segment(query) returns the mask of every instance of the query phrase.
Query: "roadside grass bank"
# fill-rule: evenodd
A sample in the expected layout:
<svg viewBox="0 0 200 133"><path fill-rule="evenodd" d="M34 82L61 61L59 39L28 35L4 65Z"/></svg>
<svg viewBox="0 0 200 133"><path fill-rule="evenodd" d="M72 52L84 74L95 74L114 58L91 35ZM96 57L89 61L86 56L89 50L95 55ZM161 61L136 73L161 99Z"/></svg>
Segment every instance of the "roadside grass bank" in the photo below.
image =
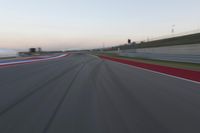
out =
<svg viewBox="0 0 200 133"><path fill-rule="evenodd" d="M0 60L4 60L15 59L19 57L0 57Z"/></svg>

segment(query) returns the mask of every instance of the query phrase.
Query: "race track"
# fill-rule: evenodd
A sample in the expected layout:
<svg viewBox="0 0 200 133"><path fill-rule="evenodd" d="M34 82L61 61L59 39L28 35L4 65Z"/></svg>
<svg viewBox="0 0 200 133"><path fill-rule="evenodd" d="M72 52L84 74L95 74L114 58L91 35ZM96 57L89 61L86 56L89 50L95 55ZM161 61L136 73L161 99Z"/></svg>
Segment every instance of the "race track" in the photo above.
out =
<svg viewBox="0 0 200 133"><path fill-rule="evenodd" d="M39 62L35 62L31 64L23 64L4 68L0 68L0 133L200 133L200 84L148 71L127 65L101 59L92 55L80 54L71 54L71 55L57 59Z"/></svg>

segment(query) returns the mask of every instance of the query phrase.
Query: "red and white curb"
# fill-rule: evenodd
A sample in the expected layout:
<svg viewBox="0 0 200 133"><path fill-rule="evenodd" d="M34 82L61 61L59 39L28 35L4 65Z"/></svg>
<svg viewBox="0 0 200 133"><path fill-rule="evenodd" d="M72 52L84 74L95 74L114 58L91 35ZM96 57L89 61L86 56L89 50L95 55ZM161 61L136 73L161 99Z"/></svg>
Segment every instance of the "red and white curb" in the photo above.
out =
<svg viewBox="0 0 200 133"><path fill-rule="evenodd" d="M183 79L189 81L195 82L196 83L200 83L200 73L199 71L187 70L183 69L175 68L164 66L157 65L155 64L151 64L140 62L129 60L118 58L106 56L102 55L104 56L100 56L100 58L101 58L117 62L125 64L139 68L147 70L153 72L159 73L164 75L168 75L172 77L177 77L175 78Z"/></svg>
<svg viewBox="0 0 200 133"><path fill-rule="evenodd" d="M0 67L3 66L3 67L6 66L14 65L21 64L31 63L35 62L44 61L55 59L61 58L70 55L68 54L62 54L64 55L60 55L58 56L52 57L41 59L34 59L21 61L17 61L4 63L0 63Z"/></svg>

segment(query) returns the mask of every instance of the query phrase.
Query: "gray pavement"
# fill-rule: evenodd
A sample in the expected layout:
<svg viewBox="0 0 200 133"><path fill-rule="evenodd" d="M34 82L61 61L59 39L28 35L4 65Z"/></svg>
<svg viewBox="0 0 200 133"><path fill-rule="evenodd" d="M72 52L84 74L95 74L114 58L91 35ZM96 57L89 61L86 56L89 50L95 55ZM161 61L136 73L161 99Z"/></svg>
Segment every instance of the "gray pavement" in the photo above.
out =
<svg viewBox="0 0 200 133"><path fill-rule="evenodd" d="M63 58L47 61L30 64L21 65L4 68L0 68L0 133L200 133L200 128L199 124L200 120L200 84L195 83L154 73L119 63L103 60L90 55L80 54L75 54Z"/></svg>

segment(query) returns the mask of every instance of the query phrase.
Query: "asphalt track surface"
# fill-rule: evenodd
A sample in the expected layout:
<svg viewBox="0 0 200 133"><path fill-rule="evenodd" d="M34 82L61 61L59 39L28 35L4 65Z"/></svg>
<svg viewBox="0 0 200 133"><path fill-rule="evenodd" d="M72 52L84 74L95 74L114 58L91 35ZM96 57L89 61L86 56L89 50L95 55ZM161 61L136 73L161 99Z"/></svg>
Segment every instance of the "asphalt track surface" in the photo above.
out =
<svg viewBox="0 0 200 133"><path fill-rule="evenodd" d="M4 68L0 68L0 133L200 133L200 84L147 71L130 66L110 61L103 60L93 56L82 54L75 54L58 59L28 64L13 66Z"/></svg>

